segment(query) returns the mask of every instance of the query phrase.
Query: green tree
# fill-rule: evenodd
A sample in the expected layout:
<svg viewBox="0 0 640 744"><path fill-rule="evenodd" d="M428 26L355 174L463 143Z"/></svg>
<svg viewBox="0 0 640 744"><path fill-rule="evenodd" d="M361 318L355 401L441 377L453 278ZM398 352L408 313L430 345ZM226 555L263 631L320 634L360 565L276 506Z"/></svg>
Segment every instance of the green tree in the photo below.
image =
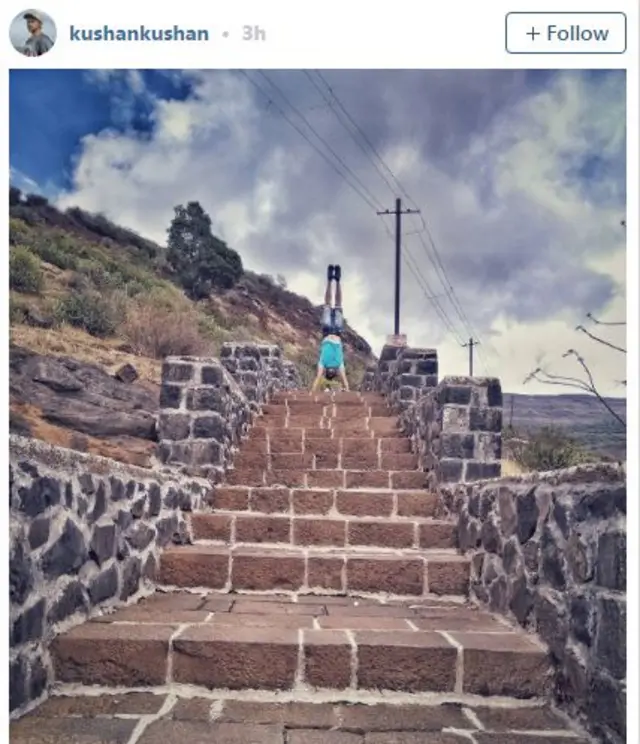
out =
<svg viewBox="0 0 640 744"><path fill-rule="evenodd" d="M237 252L229 248L226 243L213 235L211 228L211 219L198 202L190 202L185 206L179 205L174 208L175 215L168 231L168 241L167 260L187 294L194 300L205 298L215 289L228 289L234 286L243 274L242 262Z"/></svg>

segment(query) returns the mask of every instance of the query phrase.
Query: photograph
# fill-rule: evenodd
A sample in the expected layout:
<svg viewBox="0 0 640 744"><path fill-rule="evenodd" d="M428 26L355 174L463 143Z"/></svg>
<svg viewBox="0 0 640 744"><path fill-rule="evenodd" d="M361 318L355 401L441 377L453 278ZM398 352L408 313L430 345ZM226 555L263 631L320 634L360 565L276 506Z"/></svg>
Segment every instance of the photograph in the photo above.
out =
<svg viewBox="0 0 640 744"><path fill-rule="evenodd" d="M10 740L38 744L64 740L154 744L180 740L280 744L561 744L622 744L626 739L627 298L636 285L627 286L627 72L623 69L32 69L27 64L9 77ZM44 55L56 41L51 19L38 11L24 11L12 25L11 42L26 56Z"/></svg>
<svg viewBox="0 0 640 744"><path fill-rule="evenodd" d="M52 49L56 40L56 27L51 17L41 11L33 10L27 10L15 17L11 25L10 32L11 41L15 49L21 54L28 57L38 57L44 55Z"/></svg>

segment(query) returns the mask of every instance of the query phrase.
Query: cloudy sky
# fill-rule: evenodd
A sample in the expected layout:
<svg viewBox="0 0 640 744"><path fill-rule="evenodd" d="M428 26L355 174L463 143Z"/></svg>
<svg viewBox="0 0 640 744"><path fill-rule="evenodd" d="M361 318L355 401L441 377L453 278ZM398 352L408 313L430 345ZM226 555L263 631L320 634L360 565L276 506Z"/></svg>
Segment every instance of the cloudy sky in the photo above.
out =
<svg viewBox="0 0 640 744"><path fill-rule="evenodd" d="M239 252L249 269L285 276L290 287L320 303L327 263L343 265L346 319L378 350L393 327L394 218L375 214L394 205L396 195L422 215L405 217L401 329L413 345L438 347L442 374L466 374L468 356L461 344L472 335L480 340L475 373L499 375L505 390L516 392L561 392L523 379L540 364L554 374L580 375L574 358L562 359L567 349L576 349L586 359L603 394L624 395L625 356L596 343L575 328L578 324L616 344L624 344L624 327L592 325L585 315L612 322L625 320L625 232L620 223L625 213L625 76L623 71L354 71L180 72L19 70L11 78L11 166L14 185L47 195L63 207L74 205L97 212L164 244L174 205L198 199L211 216L217 233Z"/></svg>

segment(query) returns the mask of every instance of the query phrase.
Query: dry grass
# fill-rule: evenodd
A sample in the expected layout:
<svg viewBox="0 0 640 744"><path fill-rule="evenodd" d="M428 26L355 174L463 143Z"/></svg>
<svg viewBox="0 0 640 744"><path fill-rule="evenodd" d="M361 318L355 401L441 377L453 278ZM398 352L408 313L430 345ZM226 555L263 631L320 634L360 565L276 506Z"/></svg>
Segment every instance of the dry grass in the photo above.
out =
<svg viewBox="0 0 640 744"><path fill-rule="evenodd" d="M191 309L183 309L177 310L160 307L151 303L135 302L128 307L125 320L119 330L121 335L137 355L161 360L167 356L207 356L212 354L212 344L201 336L199 328L199 315Z"/></svg>
<svg viewBox="0 0 640 744"><path fill-rule="evenodd" d="M502 459L502 475L506 477L511 477L518 476L529 472L515 461L508 459Z"/></svg>
<svg viewBox="0 0 640 744"><path fill-rule="evenodd" d="M135 366L141 380L160 385L162 361L139 356L119 349L122 344L122 339L98 339L81 330L64 325L58 329L46 329L36 328L25 325L16 325L11 328L11 341L17 345L42 355L67 356L89 364L95 364L104 368L106 372L113 374L122 364L129 363Z"/></svg>

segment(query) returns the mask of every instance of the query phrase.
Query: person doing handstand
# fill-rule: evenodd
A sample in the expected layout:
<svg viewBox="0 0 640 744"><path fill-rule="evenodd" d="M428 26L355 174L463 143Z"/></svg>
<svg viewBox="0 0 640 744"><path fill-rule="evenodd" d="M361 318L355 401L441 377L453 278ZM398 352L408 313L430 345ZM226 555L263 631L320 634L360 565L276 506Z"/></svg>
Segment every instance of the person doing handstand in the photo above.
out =
<svg viewBox="0 0 640 744"><path fill-rule="evenodd" d="M341 335L344 328L344 321L342 308L341 269L339 265L328 265L327 282L321 321L323 338L320 345L319 357L316 376L311 391L315 392L324 378L329 382L337 377L341 380L344 390L349 389L345 368L343 347ZM332 284L335 280L335 295L332 300Z"/></svg>

